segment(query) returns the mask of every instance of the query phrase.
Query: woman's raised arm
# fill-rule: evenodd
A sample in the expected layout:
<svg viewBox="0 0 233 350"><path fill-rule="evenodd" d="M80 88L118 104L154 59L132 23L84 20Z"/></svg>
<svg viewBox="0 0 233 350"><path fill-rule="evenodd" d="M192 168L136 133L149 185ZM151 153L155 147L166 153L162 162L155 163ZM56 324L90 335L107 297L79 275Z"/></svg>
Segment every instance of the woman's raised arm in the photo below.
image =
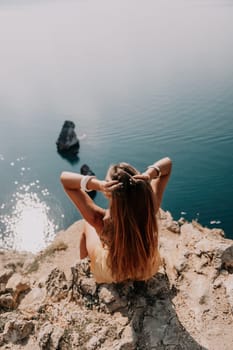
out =
<svg viewBox="0 0 233 350"><path fill-rule="evenodd" d="M168 156L157 161L153 164L148 166L146 171L142 174L147 176L151 181L151 185L153 190L155 194L156 202L156 213L160 207L162 200L164 191L168 182L172 169L172 162L170 158Z"/></svg>
<svg viewBox="0 0 233 350"><path fill-rule="evenodd" d="M72 172L62 172L60 178L62 184L66 193L71 200L79 211L85 220L96 229L98 233L102 228L102 221L105 214L104 209L96 205L90 197L85 191L81 189L81 181L84 187L88 190L100 190L101 185L101 181L93 177L86 177L80 174ZM85 184L83 181L85 178Z"/></svg>
<svg viewBox="0 0 233 350"><path fill-rule="evenodd" d="M110 181L100 180L93 176L87 176L72 172L62 172L60 178L62 184L66 193L80 212L84 219L91 225L99 232L102 230L103 222L103 218L105 214L105 210L95 204L85 191L99 191L103 192L107 196L112 191L120 185L117 181Z"/></svg>

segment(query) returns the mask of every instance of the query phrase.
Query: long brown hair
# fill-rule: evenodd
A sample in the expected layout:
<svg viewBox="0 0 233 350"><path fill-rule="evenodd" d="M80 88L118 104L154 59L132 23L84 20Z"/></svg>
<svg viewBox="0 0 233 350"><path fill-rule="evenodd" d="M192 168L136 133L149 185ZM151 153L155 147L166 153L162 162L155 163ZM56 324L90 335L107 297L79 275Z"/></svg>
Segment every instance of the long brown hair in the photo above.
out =
<svg viewBox="0 0 233 350"><path fill-rule="evenodd" d="M155 200L152 188L149 182L141 179L136 179L132 177L140 172L127 163L119 163L110 167L108 173L108 177L113 180L117 180L122 183L122 187L117 189L112 192L112 197L110 201L111 231L111 237L109 243L109 247L108 264L116 281L121 281L138 276L143 275L152 259L155 256L158 243L158 233L155 209Z"/></svg>

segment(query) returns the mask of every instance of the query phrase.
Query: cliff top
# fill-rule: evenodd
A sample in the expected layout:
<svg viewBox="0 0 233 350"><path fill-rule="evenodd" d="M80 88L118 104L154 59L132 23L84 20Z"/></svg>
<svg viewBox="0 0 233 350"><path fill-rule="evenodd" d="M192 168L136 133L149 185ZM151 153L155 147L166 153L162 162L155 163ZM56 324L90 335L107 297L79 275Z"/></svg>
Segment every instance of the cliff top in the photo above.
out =
<svg viewBox="0 0 233 350"><path fill-rule="evenodd" d="M222 230L204 228L195 221L190 223L183 220L173 221L170 213L161 211L159 244L163 265L155 276L146 282L131 282L116 284L96 284L90 272L88 259L79 260L79 242L83 227L83 220L75 223L65 231L59 232L53 242L43 251L36 255L29 253L21 253L13 251L0 251L0 348L5 349L70 349L159 349L186 349L233 350L233 241L225 238Z"/></svg>

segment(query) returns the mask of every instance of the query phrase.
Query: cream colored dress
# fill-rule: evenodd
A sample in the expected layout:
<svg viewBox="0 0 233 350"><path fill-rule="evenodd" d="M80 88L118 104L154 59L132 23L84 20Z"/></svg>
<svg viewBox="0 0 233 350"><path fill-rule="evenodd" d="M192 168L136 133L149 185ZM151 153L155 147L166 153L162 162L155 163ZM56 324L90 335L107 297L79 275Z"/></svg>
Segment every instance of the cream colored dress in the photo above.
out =
<svg viewBox="0 0 233 350"><path fill-rule="evenodd" d="M102 245L98 245L95 250L91 260L91 270L97 283L111 283L116 282L113 277L110 269L107 264L107 260L108 254L109 253L108 248L103 247ZM142 276L140 270L139 273L134 276L129 276L128 279L133 280L147 280L154 276L157 272L161 264L161 261L159 252L158 249L155 253L154 257L151 261L151 262Z"/></svg>

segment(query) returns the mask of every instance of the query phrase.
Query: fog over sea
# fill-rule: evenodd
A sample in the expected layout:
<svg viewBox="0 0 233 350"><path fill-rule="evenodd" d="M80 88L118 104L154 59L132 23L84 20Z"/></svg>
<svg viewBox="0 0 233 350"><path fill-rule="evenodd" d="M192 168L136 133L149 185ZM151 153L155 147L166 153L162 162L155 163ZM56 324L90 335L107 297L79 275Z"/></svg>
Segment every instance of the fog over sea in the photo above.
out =
<svg viewBox="0 0 233 350"><path fill-rule="evenodd" d="M170 211L175 219L183 217L189 220L195 219L205 226L224 229L227 237L233 238L233 47L233 0L227 0L149 0L145 1L137 0L56 0L0 0L0 235L0 248L37 251L47 245L58 231L66 228L81 217L64 193L59 178L62 170L79 171L82 164L87 163L99 178L103 178L109 165L119 161L129 162L141 171L160 157L169 156L173 161L173 173L165 194L162 207ZM76 132L80 140L80 152L76 162L71 163L57 153L55 143L65 120L73 120L76 125ZM107 203L99 192L94 200L104 207Z"/></svg>

